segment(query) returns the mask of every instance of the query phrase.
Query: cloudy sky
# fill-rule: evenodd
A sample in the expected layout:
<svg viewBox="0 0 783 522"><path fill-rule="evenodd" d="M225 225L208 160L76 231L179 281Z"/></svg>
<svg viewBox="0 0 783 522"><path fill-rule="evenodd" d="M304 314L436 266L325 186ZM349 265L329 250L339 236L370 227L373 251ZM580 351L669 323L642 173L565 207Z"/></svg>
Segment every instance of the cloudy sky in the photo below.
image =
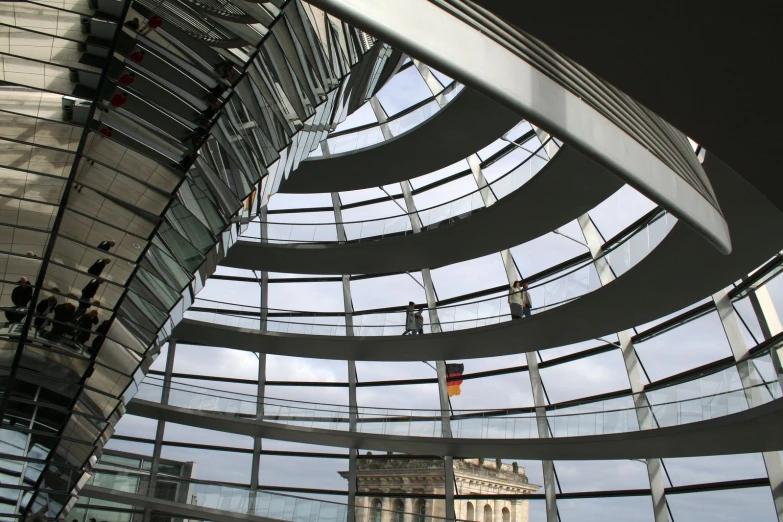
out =
<svg viewBox="0 0 783 522"><path fill-rule="evenodd" d="M635 346L649 379L653 381L732 355L717 316L714 312ZM549 401L555 403L630 388L620 351L616 350L541 370ZM675 521L776 520L769 487L667 495ZM560 489L565 493L649 488L645 464L635 461L584 461L556 461ZM347 469L347 460L266 455L261 458L260 485L346 490L347 484L337 473ZM759 454L664 460L673 486L766 477L764 462ZM463 381L461 395L452 398L453 409L488 409L533 406L533 400L527 371ZM174 372L256 380L259 360L254 353L183 344L177 345ZM575 220L550 233L510 249L523 276L530 275L588 251ZM499 253L431 270L437 296L441 300L508 283ZM357 311L425 301L420 272L359 280L351 283L352 300ZM633 522L654 520L649 496L557 501L562 521L596 522L609 519ZM344 312L341 282L308 283L270 283L268 307L281 309ZM250 456L244 453L164 447L163 458L197 462L196 478L249 484ZM347 382L347 362L266 355L266 379L281 381ZM606 240L654 208L652 202L627 185L589 213ZM436 384L360 387L357 392L359 407L439 408ZM390 116L432 95L414 66L395 76L377 97ZM359 383L436 377L432 368L422 362L356 363ZM165 440L250 449L254 443L247 437L166 423ZM198 297L242 305L259 306L261 288L254 283L211 280ZM266 397L345 405L348 401L347 387L311 387L267 386ZM420 211L477 190L471 175L413 196ZM332 204L329 194L305 195L276 194L271 200L269 210L328 207ZM343 211L344 222L396 216L402 212L396 203L389 201ZM525 365L524 354L464 361L466 374ZM118 425L116 434L154 439L156 422L127 414ZM343 205L401 193L399 184L339 194ZM269 220L281 223L333 223L332 212L273 214ZM347 450L264 439L263 449L347 454ZM411 181L415 189L468 168L465 160ZM485 171L487 178L492 181L519 163L528 153L516 151ZM540 352L543 361L603 344L598 339ZM255 395L255 386L207 381L179 380L184 383ZM736 305L751 330L744 333L750 346L762 337L747 301ZM342 130L376 121L367 104L338 127ZM107 447L150 455L153 446L112 439ZM543 485L541 461L520 461L533 484ZM545 521L544 501L530 501L530 521ZM500 139L477 153L483 160L507 144ZM256 277L251 271L220 268L218 274ZM783 292L777 280L769 285L776 303ZM163 370L167 352L165 348L152 369ZM513 138L530 129L523 122L510 133ZM290 227L271 226L271 233L290 234ZM271 273L270 278L295 277L299 275ZM323 497L344 503L344 495ZM451 80L436 72L444 86ZM507 227L526 226L522 223L507 223ZM659 321L639 326L639 332ZM538 142L527 145L532 151Z"/></svg>

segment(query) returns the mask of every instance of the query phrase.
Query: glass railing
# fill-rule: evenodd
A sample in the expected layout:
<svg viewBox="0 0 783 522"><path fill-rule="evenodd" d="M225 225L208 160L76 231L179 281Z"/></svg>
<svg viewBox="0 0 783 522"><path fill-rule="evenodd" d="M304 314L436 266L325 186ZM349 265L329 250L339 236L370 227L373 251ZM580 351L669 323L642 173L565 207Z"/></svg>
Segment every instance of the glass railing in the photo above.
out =
<svg viewBox="0 0 783 522"><path fill-rule="evenodd" d="M201 481L174 476L157 474L155 490L150 491L148 473L129 471L107 470L98 470L93 472L87 484L96 488L102 488L113 492L132 494L185 504L189 506L257 516L275 520L294 522L347 522L349 507L355 510L357 520L375 520L378 515L383 516L382 520L397 520L398 512L382 510L378 514L374 508L358 506L351 506L339 503L284 494L260 489L254 492L250 488L239 485ZM417 515L418 519L427 522L443 522L442 518ZM118 495L115 501L122 502L122 498ZM209 514L205 513L205 519L211 519Z"/></svg>
<svg viewBox="0 0 783 522"><path fill-rule="evenodd" d="M344 313L325 313L244 306L198 298L184 316L190 319L240 328L261 329L262 314L266 331L283 333L338 336L347 334ZM569 302L601 288L601 284L592 259L589 259L530 285L529 293L534 306L532 313L539 313ZM438 322L433 324L429 308L422 309L425 333L446 332L480 327L509 321L507 290L500 295L458 304L436 307ZM625 271L640 261L660 243L676 223L676 218L661 210L618 243L606 249L605 255L612 267L620 260ZM353 336L376 336L399 335L405 331L405 310L352 313Z"/></svg>
<svg viewBox="0 0 783 522"><path fill-rule="evenodd" d="M676 222L675 218L669 214L663 217L665 221L657 226L649 226L630 237L617 244L604 254L607 261L616 277L619 277L647 256L648 253L663 240Z"/></svg>
<svg viewBox="0 0 783 522"><path fill-rule="evenodd" d="M636 394L560 407L547 407L546 420L551 437L599 435L640 431L638 418L652 416L651 428L675 426L722 417L763 405L781 397L781 390L768 352L751 360L754 385L744 387L735 366L687 382L646 393L646 400ZM443 436L441 410L422 409L356 407L353 422L350 406L312 403L266 397L260 404L254 396L178 383L174 383L169 389L168 405L208 413L267 421L302 428L315 428L336 431L354 431L358 433L439 438ZM500 410L452 410L447 416L452 438L501 439L539 439L538 421L534 407ZM160 403L164 385L163 380L147 377L134 398Z"/></svg>
<svg viewBox="0 0 783 522"><path fill-rule="evenodd" d="M461 219L485 207L481 192L489 187L497 197L503 197L518 189L539 173L548 162L540 153L548 143L556 143L550 138L499 178L486 186L444 203L415 212L423 229L432 228L455 219ZM336 223L294 223L260 222L256 221L249 224L248 230L241 238L245 240L287 244L338 242ZM411 214L407 213L394 216L369 220L342 223L348 242L381 240L389 236L405 235L413 233ZM266 237L261 238L260 229L262 224L267 227Z"/></svg>
<svg viewBox="0 0 783 522"><path fill-rule="evenodd" d="M554 437L580 435L590 429L583 425L586 418L601 411L620 411L624 409L643 410L652 414L653 427L670 427L725 416L765 404L781 397L781 387L768 349L739 364L746 365L743 371L749 373L751 385L744 388L738 367L734 365L691 379L644 391L647 406L640 406L637 395L631 395L594 402L588 402L562 407L552 408L556 415L548 414L548 418L556 418L549 424ZM637 423L636 416L627 422Z"/></svg>
<svg viewBox="0 0 783 522"><path fill-rule="evenodd" d="M463 90L464 86L456 82L452 82L439 93L412 110L407 110L383 123L378 123L370 127L366 127L353 131L349 130L343 133L338 133L326 139L330 155L334 155L359 150L385 141L381 126L386 124L393 139L425 122L449 103Z"/></svg>

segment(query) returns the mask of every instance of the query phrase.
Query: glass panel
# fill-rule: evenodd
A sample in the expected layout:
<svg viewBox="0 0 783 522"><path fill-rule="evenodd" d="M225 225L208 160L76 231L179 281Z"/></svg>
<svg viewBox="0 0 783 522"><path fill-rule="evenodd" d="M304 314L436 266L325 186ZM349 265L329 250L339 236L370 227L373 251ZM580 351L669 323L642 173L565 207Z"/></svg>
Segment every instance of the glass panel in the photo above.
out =
<svg viewBox="0 0 783 522"><path fill-rule="evenodd" d="M774 505L769 487L739 489L667 495L667 500L674 518L678 522L693 522L707 520L751 520L761 522L773 522L777 520Z"/></svg>

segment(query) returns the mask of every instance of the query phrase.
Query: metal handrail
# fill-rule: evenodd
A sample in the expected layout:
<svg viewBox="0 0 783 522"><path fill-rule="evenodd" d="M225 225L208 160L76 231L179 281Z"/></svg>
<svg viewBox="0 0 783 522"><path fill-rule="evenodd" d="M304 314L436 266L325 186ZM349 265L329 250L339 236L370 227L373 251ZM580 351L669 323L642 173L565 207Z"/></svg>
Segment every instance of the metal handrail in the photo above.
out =
<svg viewBox="0 0 783 522"><path fill-rule="evenodd" d="M399 420L417 421L440 420L444 417L441 409L432 409L352 406L265 397L260 403L256 396L178 383L167 386L147 382L148 376L140 386L151 386L162 390L177 391L218 399L225 399L265 407L286 407L306 411L312 411L327 414L347 414L354 410L361 416L369 416L369 418L359 417L362 422L374 421ZM645 404L646 405L586 412L564 413L552 415L548 413L547 419L551 420L555 417L572 417L584 415L607 414L640 410L646 410L656 407L663 407L696 400L705 400L740 392L747 393L752 390L763 389L769 390L769 386L778 385L778 380L761 382L755 385L728 390L693 398ZM482 409L468 409L452 410L448 416L453 420L481 417L497 417L522 413L531 413L535 419L536 407L523 407L492 410ZM569 409L598 403L602 401L587 401L583 403L571 403L564 407L552 406L547 407L547 412ZM610 399L614 401L625 398L632 398L648 393L643 392ZM176 385L206 390L202 393L186 388L177 388ZM406 412L408 415L389 416L388 412ZM269 418L284 419L290 417L273 414ZM233 396L220 397L216 393L232 394ZM422 412L428 415L411 415L412 412ZM326 420L333 421L341 419L323 417ZM291 414L290 419L301 418ZM246 396L247 401L236 396ZM271 401L280 401L278 405ZM347 416L344 422L348 422Z"/></svg>

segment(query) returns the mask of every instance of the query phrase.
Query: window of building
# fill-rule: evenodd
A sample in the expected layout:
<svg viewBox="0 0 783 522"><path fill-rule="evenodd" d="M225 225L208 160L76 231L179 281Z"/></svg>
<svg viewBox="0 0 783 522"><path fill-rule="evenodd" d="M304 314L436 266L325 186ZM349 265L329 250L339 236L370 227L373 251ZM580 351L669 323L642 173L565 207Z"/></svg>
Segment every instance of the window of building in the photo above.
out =
<svg viewBox="0 0 783 522"><path fill-rule="evenodd" d="M420 500L418 507L416 519L416 522L425 522L426 508L426 501L424 500Z"/></svg>
<svg viewBox="0 0 783 522"><path fill-rule="evenodd" d="M373 522L381 522L382 510L382 503L380 499L375 499L373 502L373 507L372 518Z"/></svg>
<svg viewBox="0 0 783 522"><path fill-rule="evenodd" d="M401 500L397 500L395 503L395 522L404 522L404 502Z"/></svg>
<svg viewBox="0 0 783 522"><path fill-rule="evenodd" d="M510 522L510 513L509 509L504 507L502 510L502 518L503 522Z"/></svg>
<svg viewBox="0 0 783 522"><path fill-rule="evenodd" d="M467 503L467 508L466 519L469 521L474 521L475 519L475 510L473 504L470 502Z"/></svg>
<svg viewBox="0 0 783 522"><path fill-rule="evenodd" d="M492 522L492 509L490 505L486 504L484 507L484 522Z"/></svg>

